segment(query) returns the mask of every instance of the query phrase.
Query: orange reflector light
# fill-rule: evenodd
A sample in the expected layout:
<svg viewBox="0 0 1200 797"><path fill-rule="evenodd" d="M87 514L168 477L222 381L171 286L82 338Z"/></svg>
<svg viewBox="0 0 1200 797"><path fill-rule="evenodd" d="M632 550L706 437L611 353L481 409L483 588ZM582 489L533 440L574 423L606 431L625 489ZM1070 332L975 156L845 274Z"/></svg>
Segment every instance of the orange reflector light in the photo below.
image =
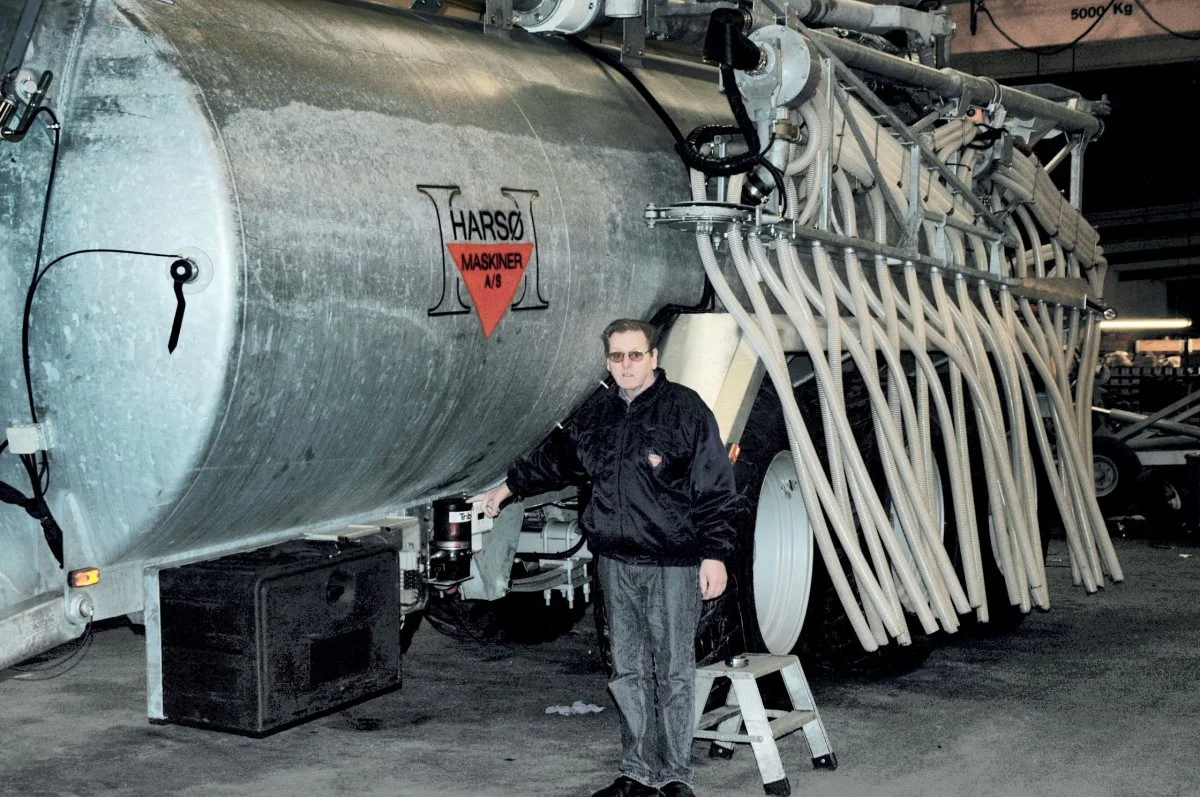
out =
<svg viewBox="0 0 1200 797"><path fill-rule="evenodd" d="M737 461L740 455L740 445L737 443L733 443L729 445L728 457L731 464L736 464Z"/></svg>
<svg viewBox="0 0 1200 797"><path fill-rule="evenodd" d="M77 588L91 586L100 582L100 568L90 567L71 571L68 575L68 582L70 587Z"/></svg>

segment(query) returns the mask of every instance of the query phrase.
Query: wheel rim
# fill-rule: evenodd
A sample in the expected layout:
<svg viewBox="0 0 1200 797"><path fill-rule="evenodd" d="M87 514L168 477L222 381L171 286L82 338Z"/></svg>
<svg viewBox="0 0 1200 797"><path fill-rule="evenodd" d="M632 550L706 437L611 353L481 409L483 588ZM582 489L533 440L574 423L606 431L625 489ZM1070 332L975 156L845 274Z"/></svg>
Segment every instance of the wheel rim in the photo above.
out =
<svg viewBox="0 0 1200 797"><path fill-rule="evenodd" d="M797 473L790 452L776 454L767 470L760 489L754 539L753 590L756 615L761 635L768 652L779 655L790 653L799 639L809 602L814 554L812 529L797 481Z"/></svg>
<svg viewBox="0 0 1200 797"><path fill-rule="evenodd" d="M1097 453L1093 458L1093 471L1096 493L1097 497L1104 497L1113 492L1118 482L1118 468L1113 460Z"/></svg>

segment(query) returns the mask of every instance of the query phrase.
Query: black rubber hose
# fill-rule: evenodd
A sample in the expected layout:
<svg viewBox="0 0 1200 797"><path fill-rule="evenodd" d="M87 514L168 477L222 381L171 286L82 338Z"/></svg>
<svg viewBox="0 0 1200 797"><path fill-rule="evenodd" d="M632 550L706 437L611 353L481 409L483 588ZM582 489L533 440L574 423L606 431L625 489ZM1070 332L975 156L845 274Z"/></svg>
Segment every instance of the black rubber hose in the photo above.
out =
<svg viewBox="0 0 1200 797"><path fill-rule="evenodd" d="M732 125L714 125L705 125L695 128L687 137L687 141L691 144L697 147L712 143L718 136L731 135L739 135L741 132L740 128Z"/></svg>
<svg viewBox="0 0 1200 797"><path fill-rule="evenodd" d="M10 504L22 509L41 525L44 537L49 548L61 567L63 563L63 534L36 485L36 476L31 466L32 458L22 456L22 463L30 473L30 479L35 485L35 496L31 499L6 482L0 481L0 503Z"/></svg>
<svg viewBox="0 0 1200 797"><path fill-rule="evenodd" d="M752 71L759 67L762 56L760 49L746 34L749 21L747 14L740 9L726 7L715 10L710 16L703 47L703 55L706 61L744 71Z"/></svg>
<svg viewBox="0 0 1200 797"><path fill-rule="evenodd" d="M672 118L639 78L616 58L607 52L575 36L565 36L565 40L571 45L615 70L628 81L662 122L675 140L675 150L688 168L695 169L709 176L729 176L748 172L760 162L760 143L754 126L737 91L732 67L722 66L722 81L727 88L726 95L738 126L734 130L741 133L746 141L748 152L727 158L717 158L701 154L698 145L690 143L684 136ZM704 126L701 130L712 126Z"/></svg>
<svg viewBox="0 0 1200 797"><path fill-rule="evenodd" d="M706 277L701 297L695 305L668 304L661 307L657 310L648 323L658 329L660 338L670 327L680 315L709 312L713 309L715 302L715 291L711 283Z"/></svg>
<svg viewBox="0 0 1200 797"><path fill-rule="evenodd" d="M720 70L727 100L737 124L736 131L742 135L748 151L739 155L721 158L702 154L699 148L703 139L712 140L714 126L710 125L695 129L683 142L677 142L676 150L687 166L710 176L729 176L745 173L756 167L762 161L761 144L756 129L746 110L740 93L736 88L736 79L734 67L722 64ZM726 132L731 128L722 127Z"/></svg>
<svg viewBox="0 0 1200 797"><path fill-rule="evenodd" d="M759 157L755 151L722 158L704 155L701 151L702 147L711 143L719 135L742 135L740 127L728 125L704 125L690 132L684 142L676 144L676 151L687 166L710 176L728 176L745 172L756 165Z"/></svg>
<svg viewBox="0 0 1200 797"><path fill-rule="evenodd" d="M550 560L564 560L569 558L579 551L583 547L586 542L586 536L581 534L579 540L570 549L555 553L516 552L514 557L523 561Z"/></svg>
<svg viewBox="0 0 1200 797"><path fill-rule="evenodd" d="M30 499L17 489L3 481L0 481L0 502L24 508Z"/></svg>

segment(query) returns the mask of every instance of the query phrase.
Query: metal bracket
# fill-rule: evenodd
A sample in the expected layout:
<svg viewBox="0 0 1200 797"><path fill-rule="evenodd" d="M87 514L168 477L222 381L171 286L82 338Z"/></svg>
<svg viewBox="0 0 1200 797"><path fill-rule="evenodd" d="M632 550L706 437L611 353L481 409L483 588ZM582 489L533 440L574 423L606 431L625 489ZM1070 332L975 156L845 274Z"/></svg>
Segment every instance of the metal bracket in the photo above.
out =
<svg viewBox="0 0 1200 797"><path fill-rule="evenodd" d="M918 247L918 238L921 221L920 209L921 205L919 188L920 184L920 157L919 146L915 144L909 144L908 151L909 174L907 180L908 197L909 203L908 214L904 221L904 234L899 248L916 252Z"/></svg>
<svg viewBox="0 0 1200 797"><path fill-rule="evenodd" d="M514 25L514 15L513 0L486 0L484 20L484 33L502 38L510 38L512 29Z"/></svg>
<svg viewBox="0 0 1200 797"><path fill-rule="evenodd" d="M26 0L20 16L16 24L9 50L5 55L3 66L3 73L7 74L21 65L33 34L33 30L35 26L43 4L43 0Z"/></svg>
<svg viewBox="0 0 1200 797"><path fill-rule="evenodd" d="M1069 203L1078 211L1082 212L1082 192L1083 176L1084 154L1088 141L1082 137L1076 137L1071 149Z"/></svg>
<svg viewBox="0 0 1200 797"><path fill-rule="evenodd" d="M741 228L756 230L770 235L818 243L830 248L849 249L864 257L882 257L893 270L898 271L911 264L926 274L934 270L941 270L951 275L986 283L995 287L1032 300L1102 314L1107 306L1090 293L1091 287L1086 280L1062 278L1052 279L1006 277L957 264L946 259L940 260L888 245L832 233L761 213L759 208L725 203L686 202L665 206L648 205L644 215L647 225L652 228L662 225L696 233L707 234Z"/></svg>
<svg viewBox="0 0 1200 797"><path fill-rule="evenodd" d="M951 190L964 198L976 213L988 222L1001 237L1007 235L1003 224L957 176L943 164L924 142L908 128L892 109L877 96L853 71L834 55L829 46L802 24L796 23L800 32L808 36L818 50L831 61L838 76L847 82L861 99L888 122L889 126L911 145L916 147L925 162L936 169Z"/></svg>
<svg viewBox="0 0 1200 797"><path fill-rule="evenodd" d="M646 33L646 20L644 16L639 16L622 19L623 31L622 44L620 57L623 64L629 67L641 67L645 53Z"/></svg>
<svg viewBox="0 0 1200 797"><path fill-rule="evenodd" d="M820 175L822 195L822 199L817 216L817 226L822 230L829 230L832 213L832 182L834 151L834 138L831 134L828 143L828 151L823 161ZM828 80L826 84L826 110L830 119L833 119L835 104L834 80ZM822 61L822 69L825 75L832 75L831 60L827 55Z"/></svg>

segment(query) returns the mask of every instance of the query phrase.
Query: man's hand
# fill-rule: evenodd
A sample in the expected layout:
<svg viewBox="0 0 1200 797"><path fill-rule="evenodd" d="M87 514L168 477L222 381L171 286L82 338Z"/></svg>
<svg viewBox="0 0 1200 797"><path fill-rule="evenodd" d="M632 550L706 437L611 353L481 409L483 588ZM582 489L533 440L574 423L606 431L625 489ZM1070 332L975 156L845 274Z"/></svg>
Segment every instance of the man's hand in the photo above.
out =
<svg viewBox="0 0 1200 797"><path fill-rule="evenodd" d="M483 493L466 499L471 503L482 502L484 513L489 517L495 517L499 514L502 503L513 495L506 482Z"/></svg>
<svg viewBox="0 0 1200 797"><path fill-rule="evenodd" d="M706 559L701 562L699 573L699 584L703 600L709 600L719 597L725 590L727 583L727 571L723 561L712 559Z"/></svg>

